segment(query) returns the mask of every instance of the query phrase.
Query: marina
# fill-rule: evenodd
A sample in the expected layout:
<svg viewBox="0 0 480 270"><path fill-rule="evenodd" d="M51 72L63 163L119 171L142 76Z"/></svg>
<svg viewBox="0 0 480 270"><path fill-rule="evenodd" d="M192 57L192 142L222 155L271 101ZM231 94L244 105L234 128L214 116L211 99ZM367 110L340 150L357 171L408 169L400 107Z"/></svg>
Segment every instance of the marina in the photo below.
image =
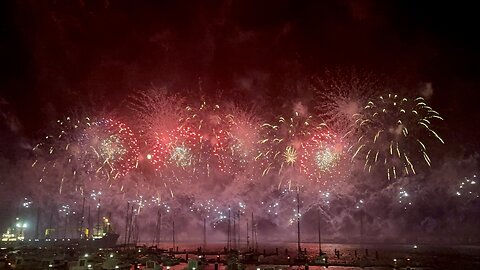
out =
<svg viewBox="0 0 480 270"><path fill-rule="evenodd" d="M220 243L210 245L207 250L203 250L194 244L181 243L178 247L179 251L151 246L140 246L127 248L120 246L113 248L88 249L69 246L63 247L7 249L0 250L1 258L0 269L65 269L72 270L95 269L184 269L194 270L207 269L263 269L344 269L399 269L476 269L480 262L479 247L450 247L420 246L416 248L405 245L363 245L368 249L361 249L359 245L333 244L324 244L324 260L318 260L318 254L315 243L302 243L305 248L301 260L296 252L292 252L288 249L280 251L272 245L262 245L262 253L243 249L226 252ZM282 246L295 247L295 243L283 243ZM446 253L450 253L450 257L441 257ZM161 247L168 247L167 243L162 243Z"/></svg>

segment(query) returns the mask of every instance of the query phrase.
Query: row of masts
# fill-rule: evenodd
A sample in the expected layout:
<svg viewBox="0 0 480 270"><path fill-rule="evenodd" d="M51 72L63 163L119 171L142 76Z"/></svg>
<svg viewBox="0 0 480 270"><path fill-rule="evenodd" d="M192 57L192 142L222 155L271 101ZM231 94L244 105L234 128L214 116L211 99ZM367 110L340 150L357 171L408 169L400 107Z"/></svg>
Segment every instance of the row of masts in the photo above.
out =
<svg viewBox="0 0 480 270"><path fill-rule="evenodd" d="M240 218L241 214L240 211L236 212L233 216L229 208L228 220L227 239L227 250L236 250L240 244ZM133 211L133 206L130 206L130 203L127 203L127 213L126 215L124 245L126 246L131 243L131 237L135 245L138 241L138 234L134 235L136 230L138 232L138 223ZM251 235L249 229L249 219L246 220L246 233L247 249L258 250L257 232L253 213L251 213ZM153 243L154 246L159 246L161 241L162 225L162 214L159 208L157 211L157 216L155 224ZM207 244L207 222L205 217L203 220L203 243L202 247L205 251ZM172 246L174 249L176 245L175 240L175 220L172 220ZM232 221L233 219L233 234L231 231ZM252 247L250 247L250 236L252 239Z"/></svg>
<svg viewBox="0 0 480 270"><path fill-rule="evenodd" d="M108 212L107 217L102 217L101 201L99 198L97 205L97 210L96 225L92 227L91 212L91 208L89 204L88 209L88 217L87 221L88 223L88 227L84 228L85 214L85 197L83 197L81 215L79 224L80 230L80 239L89 238L100 238L104 236L103 234L111 231L111 214L112 213Z"/></svg>
<svg viewBox="0 0 480 270"><path fill-rule="evenodd" d="M241 211L232 211L229 206L228 215L227 242L226 246L228 250L237 250L240 245L240 238ZM139 236L138 215L135 214L134 205L127 201L126 221L125 224L124 245L133 244L137 244L139 240ZM251 214L251 220L246 219L246 245L248 250L258 251L258 246L257 227L255 221L253 211ZM87 227L85 227L85 196L82 201L81 217L78 224L81 239L94 236L92 222L90 204L88 207ZM300 218L300 192L297 190L296 198L297 206L296 210L297 232L297 246L298 254L302 253L301 241ZM153 244L157 246L160 244L162 231L162 214L159 208L157 212L157 217L155 225ZM97 204L97 217L95 229L97 233L101 231L102 221L100 199ZM321 236L321 215L319 207L318 212L318 251L322 255ZM207 245L207 231L206 220L204 217L203 222L203 250ZM40 209L37 210L37 220L35 228L35 238L38 239L39 235L39 229ZM175 221L172 219L172 246L174 249L176 245L175 232ZM63 228L63 232L64 238L67 237L67 229L69 225L69 216L66 216ZM360 221L361 237L361 241L363 244L363 210L362 208ZM53 228L53 211L50 217L49 228ZM110 226L103 228L103 231L110 231ZM111 217L109 213L107 220L110 222Z"/></svg>
<svg viewBox="0 0 480 270"><path fill-rule="evenodd" d="M241 212L240 210L232 212L229 206L228 214L227 241L226 246L227 250L238 250L240 245L240 222ZM258 252L258 248L257 225L256 227L253 211L251 214L251 220L246 219L246 242L247 250L251 250L254 252ZM130 243L130 237L134 228L139 228L136 226L132 226L133 214L133 205L131 208L129 203L127 203L127 211L125 233L125 246ZM302 257L303 251L301 246L300 213L300 192L297 191L296 197L297 207L296 217L297 225L297 247L298 255ZM160 209L157 212L157 217L155 227L153 244L157 246L161 243L162 221L162 215ZM323 255L321 243L321 213L319 207L318 212L318 249L319 255ZM206 250L207 240L206 217L203 220L203 250ZM175 237L175 221L172 219L172 250L174 250L176 246ZM363 230L363 223L362 225L362 232Z"/></svg>
<svg viewBox="0 0 480 270"><path fill-rule="evenodd" d="M55 214L59 211L51 210L48 221L46 223L44 237L48 239L53 237L60 238L74 238L78 237L81 239L99 237L104 233L110 231L110 225L111 213L108 213L107 217L102 217L101 211L100 200L97 204L97 213L96 224L91 224L95 221L92 218L90 204L87 209L85 202L85 198L83 198L81 212L78 217L75 213L71 214L67 213L63 218L55 218ZM41 235L41 222L42 212L40 207L36 208L35 220L34 239L40 239ZM86 210L88 214L86 215ZM54 225L54 220L56 221Z"/></svg>
<svg viewBox="0 0 480 270"><path fill-rule="evenodd" d="M134 205L130 205L129 201L127 203L126 220L125 224L124 245L126 246L131 243L133 242L134 246L138 243L139 239L139 230L138 219L138 215L135 215L134 210ZM160 222L161 220L161 214L160 216ZM159 242L159 237L158 240Z"/></svg>
<svg viewBox="0 0 480 270"><path fill-rule="evenodd" d="M242 212L239 210L233 212L229 206L228 215L227 240L226 246L227 250L238 250L240 245L240 229L241 219L240 219ZM134 213L134 206L127 202L127 210L125 230L124 245L127 246L133 239L133 244L137 244L139 239L139 232L137 216ZM250 221L247 217L245 224L246 224L246 242L247 250L258 251L258 243L257 226L255 222L254 214L252 211ZM300 197L300 191L297 189L296 198L297 206L296 210L297 234L297 251L300 257L303 253L303 250L301 244L301 232L300 219L301 221L300 206L301 202ZM158 208L155 226L153 245L159 246L161 242L162 226L162 213ZM317 211L318 237L318 249L319 255L325 254L322 252L321 223L321 210L319 206ZM207 222L205 217L203 220L203 243L202 248L205 250L207 246ZM360 210L360 243L363 243L364 226L363 222L364 214L363 209ZM175 249L176 245L175 230L175 221L173 218L172 223L172 249ZM89 220L90 218L90 207L89 209ZM100 215L100 208L97 214Z"/></svg>
<svg viewBox="0 0 480 270"><path fill-rule="evenodd" d="M240 245L240 238L241 210L236 211L232 214L229 206L228 217L227 240L227 250L237 250ZM251 216L251 227L249 224L249 218L246 219L246 241L247 249L249 250L251 249L255 251L258 250L257 232L257 228L254 219L254 215L252 211ZM252 240L252 244L250 247L250 236ZM233 233L231 229L232 224L233 219ZM249 226L251 228L251 232L249 229Z"/></svg>

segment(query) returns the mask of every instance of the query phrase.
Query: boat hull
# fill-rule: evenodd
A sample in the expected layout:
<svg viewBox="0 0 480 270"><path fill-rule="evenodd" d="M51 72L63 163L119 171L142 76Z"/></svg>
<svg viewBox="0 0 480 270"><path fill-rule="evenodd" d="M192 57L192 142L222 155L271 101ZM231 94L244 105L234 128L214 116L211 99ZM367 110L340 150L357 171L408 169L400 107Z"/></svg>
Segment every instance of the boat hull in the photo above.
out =
<svg viewBox="0 0 480 270"><path fill-rule="evenodd" d="M18 241L0 242L0 248L8 248L15 249L25 247L41 247L64 246L73 246L91 248L108 248L115 247L120 234L110 233L104 236L104 237L96 239L31 239L22 241Z"/></svg>

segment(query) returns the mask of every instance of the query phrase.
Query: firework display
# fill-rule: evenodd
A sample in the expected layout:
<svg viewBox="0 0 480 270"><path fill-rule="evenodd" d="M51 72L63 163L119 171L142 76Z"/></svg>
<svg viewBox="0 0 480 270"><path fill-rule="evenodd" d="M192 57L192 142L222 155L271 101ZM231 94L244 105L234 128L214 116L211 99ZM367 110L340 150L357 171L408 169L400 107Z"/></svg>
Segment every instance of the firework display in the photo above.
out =
<svg viewBox="0 0 480 270"><path fill-rule="evenodd" d="M286 117L280 116L274 123L265 123L261 125L262 130L265 136L260 142L261 144L265 145L265 149L258 157L263 158L264 168L263 173L264 175L270 172L270 170L275 169L280 173L287 167L293 168L300 171L300 161L302 146L307 138L311 137L315 133L322 129L323 125L321 124L317 124L313 116L295 111L291 117Z"/></svg>
<svg viewBox="0 0 480 270"><path fill-rule="evenodd" d="M312 85L317 95L317 108L319 112L319 116L333 129L342 132L346 132L355 121L355 115L359 113L369 98L384 88L383 87L380 79L372 73L354 69L347 69L345 70L327 70L323 76L316 78Z"/></svg>
<svg viewBox="0 0 480 270"><path fill-rule="evenodd" d="M41 174L40 183L46 178L52 178L56 179L60 178L59 193L62 192L64 182L70 180L73 182L82 182L84 178L94 174L97 169L91 162L91 156L88 150L83 147L82 143L84 139L86 129L91 126L91 122L89 118L78 120L74 120L68 117L63 120L57 120L55 128L54 135L47 135L44 141L36 145L33 149L37 157L31 167L36 167L41 169Z"/></svg>
<svg viewBox="0 0 480 270"><path fill-rule="evenodd" d="M121 122L110 119L103 119L96 122L92 125L94 134L91 134L92 130L87 130L88 136L90 139L88 146L96 155L98 161L103 165L97 169L97 172L104 170L108 178L112 177L117 178L121 176L125 176L131 170L137 167L138 163L138 143L135 135L130 128Z"/></svg>
<svg viewBox="0 0 480 270"><path fill-rule="evenodd" d="M141 130L147 135L147 141L151 142L156 140L158 134L167 131L176 129L179 125L180 119L184 118L186 112L184 109L185 100L179 96L171 95L164 89L153 88L146 91L140 91L131 96L129 104L129 108L135 113L137 126Z"/></svg>
<svg viewBox="0 0 480 270"><path fill-rule="evenodd" d="M197 133L200 139L197 160L198 168L202 170L198 172L200 173L204 172L206 175L210 175L211 170L217 169L221 172L229 172L228 163L231 153L229 146L230 137L228 133L232 123L225 112L218 104L210 104L204 101L197 107L191 107L189 106L186 108L188 115L183 124L187 128L193 129L196 135Z"/></svg>
<svg viewBox="0 0 480 270"><path fill-rule="evenodd" d="M227 117L229 122L228 139L227 150L228 159L225 160L226 167L231 171L246 171L248 168L253 169L256 167L255 160L259 152L258 143L260 140L259 128L261 123L260 118L256 115L254 111L251 111L235 107L230 109Z"/></svg>
<svg viewBox="0 0 480 270"><path fill-rule="evenodd" d="M302 144L302 154L300 159L302 171L307 174L310 179L318 180L324 177L331 177L338 176L341 172L337 170L337 165L343 161L345 156L345 145L340 137L327 130L327 131L320 132L313 134L311 138Z"/></svg>
<svg viewBox="0 0 480 270"><path fill-rule="evenodd" d="M66 182L82 191L86 181L116 180L122 191L125 187L129 174L138 167L140 159L152 165L156 173L151 186L159 193L166 189L173 197L173 189L180 190L183 185L193 183L209 185L215 185L215 178L233 175L235 179L249 179L244 184L264 178L274 172L279 180L279 188L286 182L290 188L293 180L297 186L313 185L315 190L328 191L327 184L343 181L349 169L344 160L361 160L366 171L370 171L377 166L386 168L388 179L416 173L420 155L426 165L430 165L431 161L426 147L429 137L444 143L437 132L430 128L433 121L442 119L439 114L426 104L423 98L410 99L391 94L380 96L367 102L365 106L353 115L355 120L345 134L336 134L317 114L310 115L302 103L295 104L292 116L279 116L273 122L263 122L257 113L231 106L222 106L204 101L198 106L187 106L182 109L176 107L184 105L183 98L174 103L175 97L161 91L138 96L134 103L134 109L142 119L135 128L137 133L120 121L107 118L73 120L68 117L56 123L56 131L33 149L38 158L32 166L41 168L42 174L41 179L50 178L60 181L60 192ZM146 145L140 154L140 145ZM161 105L166 108L155 108Z"/></svg>
<svg viewBox="0 0 480 270"><path fill-rule="evenodd" d="M332 115L309 113L308 108L299 102L293 105L291 114L285 113L270 120L255 109L246 109L228 103L202 102L186 102L183 98L158 90L136 94L130 104L136 121L130 121L132 128L117 119L95 116L76 119L68 117L56 122L52 132L33 149L37 160L32 164L40 174L40 182L47 188L55 186L62 201L77 202L86 194L99 207L100 201L107 203L127 201L133 208L133 214L140 215L148 209L161 207L163 213L175 213L176 217L203 216L213 228L225 229L229 213L245 217L252 210L276 226L291 226L303 214L317 209L328 217L331 203L345 200L342 194L349 192L353 173L365 168L364 172L385 168L388 180L413 174L422 169L419 163L432 164L426 148L433 140L444 142L433 128L434 121L443 119L421 98L411 99L389 94L374 98L360 106L361 98L356 101L360 107L346 114L329 107ZM397 193L399 204L406 209L412 201L409 193L401 186ZM301 211L297 211L296 192L302 192ZM342 121L342 129L337 125L329 125L335 121ZM340 114L349 120L337 120ZM72 203L66 203L65 214L70 207Z"/></svg>
<svg viewBox="0 0 480 270"><path fill-rule="evenodd" d="M422 97L412 99L406 98L393 94L389 94L370 100L367 104L356 116L355 124L353 128L357 129L358 139L351 147L352 159L361 160L365 169L370 172L375 165L381 165L386 169L388 179L396 178L401 175L416 174L416 166L421 158L429 167L431 164L431 160L428 154L427 147L427 140L432 139L444 143L443 139L431 127L432 123L437 120L443 120L439 113L431 108Z"/></svg>
<svg viewBox="0 0 480 270"><path fill-rule="evenodd" d="M194 151L201 142L202 138L190 128L186 127L179 127L172 131L164 133L159 133L150 159L151 159L157 170L164 169L170 166L172 166L186 170L189 167L194 167L196 160L194 157Z"/></svg>
<svg viewBox="0 0 480 270"><path fill-rule="evenodd" d="M80 185L82 191L86 180L99 179L109 181L126 175L137 166L138 148L136 138L130 128L121 122L110 119L103 119L93 122L89 117L77 121L69 117L62 120L58 120L55 129L56 135L48 135L43 142L36 145L33 149L37 157L32 167L41 167L42 174L40 182L47 178L60 179L59 193L61 194L64 182L72 183L77 189Z"/></svg>

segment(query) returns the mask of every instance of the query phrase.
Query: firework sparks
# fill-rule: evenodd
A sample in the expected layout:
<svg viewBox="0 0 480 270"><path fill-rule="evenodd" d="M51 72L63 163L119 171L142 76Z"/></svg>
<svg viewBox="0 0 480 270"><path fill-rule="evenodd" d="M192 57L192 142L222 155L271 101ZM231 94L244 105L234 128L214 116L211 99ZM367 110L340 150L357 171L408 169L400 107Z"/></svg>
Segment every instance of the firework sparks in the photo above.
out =
<svg viewBox="0 0 480 270"><path fill-rule="evenodd" d="M201 136L190 128L181 126L170 132L159 134L150 159L157 169L158 170L170 167L170 165L184 169L195 165L194 149L196 151L202 140Z"/></svg>
<svg viewBox="0 0 480 270"><path fill-rule="evenodd" d="M301 159L301 167L303 172L311 179L317 181L323 178L325 180L325 176L332 178L335 176L339 176L342 172L336 168L344 159L344 151L345 149L343 141L330 131L326 130L327 131L318 132L312 135L311 139L306 141L302 146L303 148ZM342 167L342 171L345 172L346 168Z"/></svg>
<svg viewBox="0 0 480 270"><path fill-rule="evenodd" d="M354 116L362 110L363 105L374 93L379 91L383 87L379 79L371 73L359 71L352 69L350 70L344 70L326 71L324 75L313 83L313 87L318 96L316 110L317 108L322 118L330 127L339 132L345 132L355 121Z"/></svg>
<svg viewBox="0 0 480 270"><path fill-rule="evenodd" d="M365 170L370 171L375 164L382 164L386 169L388 179L396 178L403 174L407 175L416 173L416 167L419 157L430 167L431 161L427 151L425 139L432 138L444 144L443 139L430 127L432 122L436 120L443 120L438 113L426 104L424 98L408 99L392 94L388 94L369 101L362 111L356 115L355 127L359 137L355 144L350 149L353 154L352 159L358 159L363 160Z"/></svg>
<svg viewBox="0 0 480 270"><path fill-rule="evenodd" d="M292 146L287 146L284 151L283 153L283 157L286 164L293 166L296 163L298 154L297 153L296 149Z"/></svg>
<svg viewBox="0 0 480 270"><path fill-rule="evenodd" d="M193 155L197 173L203 173L210 175L211 170L223 173L232 174L242 169L245 169L247 164L254 160L255 146L255 139L257 138L258 132L256 123L257 119L251 112L242 110L236 107L228 109L224 109L217 104L210 104L204 101L197 107L187 106L186 111L187 117L181 121L181 126L189 130L198 140L195 149L191 149L195 154Z"/></svg>
<svg viewBox="0 0 480 270"><path fill-rule="evenodd" d="M259 140L259 132L258 128L261 122L254 110L246 110L235 107L229 110L229 114L227 116L229 123L229 127L228 134L229 138L226 147L229 149L225 160L225 167L229 168L230 171L241 172L245 171L249 167L254 168L255 158L258 154L258 147L257 143Z"/></svg>
<svg viewBox="0 0 480 270"><path fill-rule="evenodd" d="M26 208L30 208L31 207L33 203L30 199L25 197L22 204L22 207Z"/></svg>
<svg viewBox="0 0 480 270"><path fill-rule="evenodd" d="M310 137L313 133L317 132L325 126L321 124L316 124L313 117L299 112L294 112L293 116L288 118L281 116L278 119L275 123L266 123L261 126L266 136L259 142L265 146L265 150L257 158L263 158L263 164L265 168L263 172L264 175L274 168L278 168L279 174L285 166L297 168L300 171L297 165L301 155L302 147L306 139Z"/></svg>
<svg viewBox="0 0 480 270"><path fill-rule="evenodd" d="M468 201L480 198L480 193L477 176L476 174L473 175L469 177L466 177L458 183L457 182L457 187L455 191L455 195Z"/></svg>
<svg viewBox="0 0 480 270"><path fill-rule="evenodd" d="M171 95L164 89L153 88L146 91L140 91L130 97L129 107L135 112L136 116L139 121L138 124L140 127L147 135L147 140L155 141L158 133L161 133L167 130L173 130L178 127L180 119L186 117L184 108L185 99L175 95Z"/></svg>
<svg viewBox="0 0 480 270"><path fill-rule="evenodd" d="M177 166L182 167L186 167L191 165L192 163L192 154L190 148L189 148L184 145L178 145L173 148L171 153L170 160L174 162Z"/></svg>
<svg viewBox="0 0 480 270"><path fill-rule="evenodd" d="M222 172L228 171L225 160L231 152L229 150L229 137L228 132L231 126L231 121L227 118L227 114L222 110L218 104L211 105L204 101L203 101L199 107L187 107L188 116L185 120L183 125L192 129L200 136L200 140L198 151L197 159L198 168L206 172L207 175L210 175L210 169L215 168Z"/></svg>
<svg viewBox="0 0 480 270"><path fill-rule="evenodd" d="M204 200L198 200L193 202L189 209L190 213L197 213L209 220L214 229L221 223L228 219L229 211L232 218L238 214L242 215L246 214L247 205L242 201L232 204L232 206L226 205L224 201L218 201L214 199L208 199Z"/></svg>
<svg viewBox="0 0 480 270"><path fill-rule="evenodd" d="M400 187L398 194L398 203L404 206L404 210L407 210L407 206L408 207L412 205L411 199L410 197L411 197L410 193L409 193L402 187Z"/></svg>
<svg viewBox="0 0 480 270"><path fill-rule="evenodd" d="M86 180L99 179L114 179L127 175L137 164L138 149L136 139L132 131L123 123L109 119L104 119L97 121L92 121L88 117L77 120L68 117L63 120L57 120L56 135L46 136L45 140L34 147L33 150L37 157L32 166L41 168L41 183L45 178L60 179L59 194L68 186L75 190L79 190L83 193Z"/></svg>
<svg viewBox="0 0 480 270"><path fill-rule="evenodd" d="M113 175L113 178L117 178L120 176L125 176L131 170L137 167L139 149L136 137L130 128L123 123L109 119L103 119L94 123L93 127L98 127L99 130L95 130L94 134L88 134L91 139L90 148L93 149L100 161L103 165L97 169L97 173L108 165L108 172L107 176Z"/></svg>

